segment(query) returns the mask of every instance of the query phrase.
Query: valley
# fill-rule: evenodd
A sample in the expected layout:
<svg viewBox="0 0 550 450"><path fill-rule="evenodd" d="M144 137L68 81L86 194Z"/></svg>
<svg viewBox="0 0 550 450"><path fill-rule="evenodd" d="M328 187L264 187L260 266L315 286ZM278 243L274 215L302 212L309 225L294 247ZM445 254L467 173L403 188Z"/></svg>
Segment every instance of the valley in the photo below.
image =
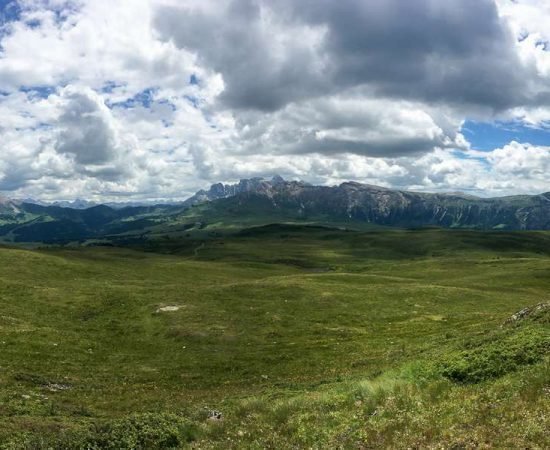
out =
<svg viewBox="0 0 550 450"><path fill-rule="evenodd" d="M0 249L0 337L2 356L0 375L0 448L475 448L547 447L550 411L549 374L550 329L547 306L532 310L520 320L503 325L516 311L550 302L550 235L546 232L488 232L434 229L404 230L394 229L348 230L318 226L272 224L246 228L216 235L136 241L125 247L52 247L36 250L4 247Z"/></svg>
<svg viewBox="0 0 550 450"><path fill-rule="evenodd" d="M278 0L0 0L0 450L550 450L550 0Z"/></svg>

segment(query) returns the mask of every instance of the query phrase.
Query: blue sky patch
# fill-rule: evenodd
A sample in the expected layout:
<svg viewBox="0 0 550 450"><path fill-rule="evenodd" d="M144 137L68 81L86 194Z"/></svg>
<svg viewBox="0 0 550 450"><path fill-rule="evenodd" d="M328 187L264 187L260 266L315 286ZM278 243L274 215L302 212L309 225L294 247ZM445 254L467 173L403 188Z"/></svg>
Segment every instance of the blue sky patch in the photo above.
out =
<svg viewBox="0 0 550 450"><path fill-rule="evenodd" d="M41 25L41 21L36 19L32 19L25 22L25 23L28 27L32 29L39 28Z"/></svg>
<svg viewBox="0 0 550 450"><path fill-rule="evenodd" d="M501 148L512 141L542 146L550 146L550 127L546 128L536 128L527 126L519 122L495 122L491 123L470 121L466 121L461 130L466 139L470 142L473 149L484 151L490 151L497 148Z"/></svg>
<svg viewBox="0 0 550 450"><path fill-rule="evenodd" d="M56 87L52 86L23 86L18 89L22 92L26 93L28 98L32 100L38 98L43 99L47 98L52 94L56 92Z"/></svg>
<svg viewBox="0 0 550 450"><path fill-rule="evenodd" d="M177 109L175 105L168 100L166 99L161 99L156 102L156 103L160 105L167 105L171 108L172 112L175 112Z"/></svg>
<svg viewBox="0 0 550 450"><path fill-rule="evenodd" d="M10 33L10 28L9 23L19 20L21 13L21 9L17 3L17 2L10 0L0 0L0 51L3 50L1 40Z"/></svg>
<svg viewBox="0 0 550 450"><path fill-rule="evenodd" d="M108 81L102 86L101 91L103 93L113 93L115 89L125 86L125 83L121 83L114 81Z"/></svg>
<svg viewBox="0 0 550 450"><path fill-rule="evenodd" d="M158 89L154 88L148 88L138 93L133 97L126 100L122 102L118 102L107 105L110 107L118 107L127 109L134 108L141 106L149 109L154 101L154 96Z"/></svg>
<svg viewBox="0 0 550 450"><path fill-rule="evenodd" d="M189 95L185 95L184 98L196 109L200 108L199 107L199 100L197 97Z"/></svg>
<svg viewBox="0 0 550 450"><path fill-rule="evenodd" d="M19 5L16 1L12 0L0 0L0 26L8 22L15 21L19 20L21 13L21 9Z"/></svg>

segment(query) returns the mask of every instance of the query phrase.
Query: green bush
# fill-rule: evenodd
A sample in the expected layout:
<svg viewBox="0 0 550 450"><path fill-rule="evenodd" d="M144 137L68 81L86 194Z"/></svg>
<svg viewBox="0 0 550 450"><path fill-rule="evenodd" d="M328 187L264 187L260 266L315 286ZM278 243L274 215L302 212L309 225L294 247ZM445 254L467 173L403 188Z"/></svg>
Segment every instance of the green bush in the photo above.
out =
<svg viewBox="0 0 550 450"><path fill-rule="evenodd" d="M56 435L42 436L26 433L13 436L8 440L0 443L0 449L4 450L27 449L50 449L55 448L97 450L119 450L130 449L134 450L159 449L177 449L196 438L196 426L183 417L176 414L167 414L146 413L144 414L135 414L121 419L93 424L89 429L67 430Z"/></svg>
<svg viewBox="0 0 550 450"><path fill-rule="evenodd" d="M523 329L512 334L499 334L493 339L482 343L477 347L452 353L441 362L440 369L443 376L453 381L463 383L476 383L486 380L496 378L517 370L521 367L539 362L546 356L550 354L550 337L546 330L536 329Z"/></svg>
<svg viewBox="0 0 550 450"><path fill-rule="evenodd" d="M88 448L115 449L161 449L178 448L185 443L194 440L194 428L186 419L174 414L159 414L147 413L145 414L134 415L105 424L94 433L88 444Z"/></svg>

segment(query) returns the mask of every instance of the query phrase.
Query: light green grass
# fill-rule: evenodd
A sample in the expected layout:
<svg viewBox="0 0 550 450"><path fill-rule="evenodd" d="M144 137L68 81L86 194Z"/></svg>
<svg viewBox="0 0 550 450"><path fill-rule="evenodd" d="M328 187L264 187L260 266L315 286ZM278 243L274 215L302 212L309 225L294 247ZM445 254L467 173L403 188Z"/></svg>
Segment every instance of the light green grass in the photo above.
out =
<svg viewBox="0 0 550 450"><path fill-rule="evenodd" d="M535 360L473 384L462 384L446 377L441 365L451 356L460 357L472 344L498 350L501 342L528 342L532 332L547 343L548 324L529 324L519 330L500 329L504 319L525 306L550 300L550 235L546 233L489 233L433 230L352 232L306 227L273 226L219 239L152 241L136 249L94 248L27 250L0 248L0 442L11 442L17 448L77 447L85 442L105 447L109 438L123 446L125 430L155 430L174 439L149 438L133 445L147 448L194 445L198 448L391 448L443 446L473 447L474 440L480 445L546 447L549 422L549 377L544 355L537 352ZM206 420L208 409L221 410L225 418L219 423ZM508 426L506 434L493 429L501 419ZM163 306L180 306L176 312L156 312ZM496 341L482 340L494 334Z"/></svg>

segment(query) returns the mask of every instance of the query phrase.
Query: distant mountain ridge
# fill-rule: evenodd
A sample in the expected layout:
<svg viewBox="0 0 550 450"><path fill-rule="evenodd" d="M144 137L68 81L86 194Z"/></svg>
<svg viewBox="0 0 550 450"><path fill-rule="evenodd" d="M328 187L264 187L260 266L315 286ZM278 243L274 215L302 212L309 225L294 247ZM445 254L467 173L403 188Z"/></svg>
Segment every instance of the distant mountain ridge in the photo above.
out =
<svg viewBox="0 0 550 450"><path fill-rule="evenodd" d="M257 192L255 193L266 192L270 188L286 184L287 182L283 178L278 175L276 175L269 180L259 177L248 179L242 179L236 184L228 184L218 183L211 185L210 190L200 190L194 195L182 203L185 205L193 205L202 203L207 201L211 201L230 197L247 192Z"/></svg>
<svg viewBox="0 0 550 450"><path fill-rule="evenodd" d="M538 195L522 195L493 198L483 198L461 193L424 193L392 189L347 181L337 186L316 186L300 181L285 181L280 175L270 179L256 178L244 179L235 184L214 183L208 190L201 190L180 204L162 204L145 206L97 205L87 208L86 200L78 200L74 208L17 201L0 197L0 240L11 242L43 242L60 243L74 241L121 239L127 237L144 239L148 236L184 235L195 229L208 230L210 226L221 226L233 223L232 228L251 223L301 222L343 225L364 224L406 228L432 226L452 228L519 230L550 230L550 192Z"/></svg>
<svg viewBox="0 0 550 450"><path fill-rule="evenodd" d="M200 191L195 200L211 201L223 199L233 199L234 207L241 210L243 214L252 212L247 203L263 202L263 206L297 217L322 216L339 221L350 220L389 226L409 227L430 226L488 229L543 230L550 229L550 193L535 195L525 195L491 198L483 198L461 193L425 193L397 190L354 182L346 182L336 186L316 186L297 181L284 181L280 176L270 180L259 179L243 180L235 185L213 185L209 191Z"/></svg>
<svg viewBox="0 0 550 450"><path fill-rule="evenodd" d="M55 206L64 208L79 209L86 209L101 205L109 206L114 209L119 209L129 207L137 207L161 205L178 205L183 203L183 201L172 201L168 200L160 201L149 200L120 202L103 202L89 201L84 199L78 198L72 201L64 200L53 201L49 202L40 200L36 200L31 198L16 201L19 203L28 203L43 206Z"/></svg>

